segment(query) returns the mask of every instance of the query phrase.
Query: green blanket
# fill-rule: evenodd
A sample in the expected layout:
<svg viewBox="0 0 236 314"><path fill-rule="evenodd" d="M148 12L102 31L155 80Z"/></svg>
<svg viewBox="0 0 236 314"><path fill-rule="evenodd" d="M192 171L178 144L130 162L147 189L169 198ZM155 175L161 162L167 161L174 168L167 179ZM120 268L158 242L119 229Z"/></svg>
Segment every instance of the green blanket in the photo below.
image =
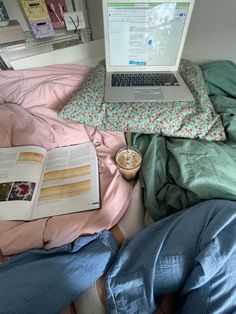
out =
<svg viewBox="0 0 236 314"><path fill-rule="evenodd" d="M154 220L158 220L172 213L190 206L202 200L211 199L225 199L236 200L236 86L236 65L229 61L219 61L202 66L201 68L208 93L216 112L220 114L226 133L227 138L226 142L210 142L198 140L170 138L160 136L153 134L134 134L132 139L133 145L139 148L143 155L143 161L140 173L140 179L144 192L144 199L145 205Z"/></svg>

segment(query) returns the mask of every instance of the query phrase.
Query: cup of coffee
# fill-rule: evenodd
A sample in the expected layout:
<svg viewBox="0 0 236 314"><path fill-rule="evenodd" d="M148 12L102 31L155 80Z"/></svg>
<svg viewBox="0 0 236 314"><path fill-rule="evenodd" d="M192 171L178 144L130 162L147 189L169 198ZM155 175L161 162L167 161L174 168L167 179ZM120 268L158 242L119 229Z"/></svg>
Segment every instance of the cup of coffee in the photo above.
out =
<svg viewBox="0 0 236 314"><path fill-rule="evenodd" d="M135 178L137 173L139 170L141 165L142 159L142 155L140 151L131 145L130 149L128 146L124 146L117 151L115 156L115 160L121 174L126 180L131 180Z"/></svg>

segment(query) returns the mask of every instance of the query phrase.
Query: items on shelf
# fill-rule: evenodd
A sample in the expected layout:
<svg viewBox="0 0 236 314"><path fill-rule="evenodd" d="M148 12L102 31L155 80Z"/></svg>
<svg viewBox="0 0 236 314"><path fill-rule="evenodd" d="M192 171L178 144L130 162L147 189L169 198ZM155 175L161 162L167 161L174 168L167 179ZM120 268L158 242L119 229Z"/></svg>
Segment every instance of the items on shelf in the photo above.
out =
<svg viewBox="0 0 236 314"><path fill-rule="evenodd" d="M65 27L64 17L64 13L67 12L67 8L65 0L44 0L47 7L48 13L51 21L54 28L60 28Z"/></svg>
<svg viewBox="0 0 236 314"><path fill-rule="evenodd" d="M86 28L85 20L84 15L82 11L75 11L73 12L68 12L64 13L64 17L65 23L67 30L74 30L75 33L77 30Z"/></svg>
<svg viewBox="0 0 236 314"><path fill-rule="evenodd" d="M73 31L78 34L82 43L86 43L90 41L91 41L91 29L87 28L86 29L86 24L84 15L83 11L75 11L71 12L65 12L64 14L64 18L66 29L69 31Z"/></svg>
<svg viewBox="0 0 236 314"><path fill-rule="evenodd" d="M54 35L55 33L52 23L50 19L46 5L44 1L42 0L20 0L22 7L30 25L37 39L40 38L50 37Z"/></svg>
<svg viewBox="0 0 236 314"><path fill-rule="evenodd" d="M89 43L92 39L92 34L87 16L87 7L82 6L81 11L76 10L74 5L71 12L67 12L67 8L64 0L51 1L41 0L18 0L23 14L27 18L30 29L25 31L22 26L18 21L18 17L12 12L12 20L8 21L9 17L3 2L4 1L0 0L0 69L4 69L11 68L11 61L29 56L84 43ZM61 19L61 25L64 20L64 27L57 28L52 22L48 12L49 8L47 7L50 3L54 5L49 7L54 9L58 6L60 13L59 19ZM67 18L67 28L65 24ZM4 18L3 15L3 9L4 11Z"/></svg>

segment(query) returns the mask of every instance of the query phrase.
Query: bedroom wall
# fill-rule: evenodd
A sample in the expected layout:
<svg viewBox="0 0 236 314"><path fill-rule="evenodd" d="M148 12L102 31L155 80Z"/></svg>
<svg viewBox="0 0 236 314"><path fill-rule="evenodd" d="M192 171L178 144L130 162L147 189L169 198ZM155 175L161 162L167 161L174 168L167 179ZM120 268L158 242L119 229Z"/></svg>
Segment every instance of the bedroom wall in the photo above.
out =
<svg viewBox="0 0 236 314"><path fill-rule="evenodd" d="M220 0L195 0L195 5L185 45L183 53L183 57L188 58L196 62L201 63L214 60L223 59L230 59L236 63L236 0L228 0L224 1ZM89 13L93 31L93 38L98 39L103 38L102 7L102 0L87 0L89 8ZM24 28L27 28L27 26L17 4L17 0L5 0L4 2L9 12L10 18L18 18ZM81 0L77 0L78 4Z"/></svg>
<svg viewBox="0 0 236 314"><path fill-rule="evenodd" d="M189 58L200 63L211 60L228 59L236 63L236 0L195 0L195 5L184 50L184 57Z"/></svg>

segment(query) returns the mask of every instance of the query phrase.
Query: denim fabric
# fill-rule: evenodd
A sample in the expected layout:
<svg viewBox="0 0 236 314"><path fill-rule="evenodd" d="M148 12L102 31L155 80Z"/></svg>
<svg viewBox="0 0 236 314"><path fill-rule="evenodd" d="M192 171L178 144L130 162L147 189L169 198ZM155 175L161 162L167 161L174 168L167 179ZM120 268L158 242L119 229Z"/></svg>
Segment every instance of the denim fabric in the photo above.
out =
<svg viewBox="0 0 236 314"><path fill-rule="evenodd" d="M170 292L180 291L182 298L180 313L190 314L227 314L236 313L236 202L220 200L213 200L200 203L154 224L136 234L132 240L125 242L119 251L118 257L110 267L106 277L107 313L132 314L146 314L153 313L158 306L156 297Z"/></svg>
<svg viewBox="0 0 236 314"><path fill-rule="evenodd" d="M181 314L236 314L236 202L216 200L201 203L162 220L137 233L133 239L126 241L118 252L118 246L110 232L104 231L96 235L80 237L71 244L50 250L34 250L26 252L17 256L5 264L0 265L0 314L58 314L90 286L105 272L106 278L107 312L113 314L147 314L152 313L159 305L157 301L161 295L170 292L179 291L182 297Z"/></svg>
<svg viewBox="0 0 236 314"><path fill-rule="evenodd" d="M96 235L80 237L72 244L63 246L52 250L32 250L17 256L5 264L0 265L0 314L58 314L68 305L74 301L77 297L97 280L104 272L117 251L118 246L112 235L107 230Z"/></svg>

